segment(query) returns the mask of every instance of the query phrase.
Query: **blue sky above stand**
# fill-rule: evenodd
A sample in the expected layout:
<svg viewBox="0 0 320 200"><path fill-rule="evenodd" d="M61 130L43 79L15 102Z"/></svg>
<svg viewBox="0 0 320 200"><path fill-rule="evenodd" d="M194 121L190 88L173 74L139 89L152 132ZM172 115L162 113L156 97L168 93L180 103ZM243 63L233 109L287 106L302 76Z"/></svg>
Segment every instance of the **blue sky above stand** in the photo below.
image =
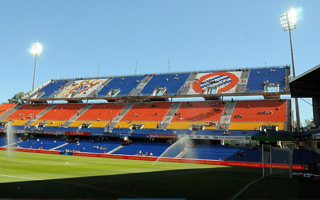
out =
<svg viewBox="0 0 320 200"><path fill-rule="evenodd" d="M137 61L137 74L168 72L168 58L170 62L171 72L228 69L287 65L291 64L289 40L288 32L283 31L280 22L280 15L295 7L300 9L297 29L292 31L297 76L298 75L319 64L320 25L318 25L320 1L316 0L303 1L299 0L241 0L228 0L224 1L212 0L191 1L187 0L119 0L115 1L101 0L57 0L53 1L31 0L12 0L10 1L0 1L0 21L1 31L0 66L2 77L0 81L3 89L0 98L0 102L5 102L15 94L21 91L26 92L31 91L33 74L34 58L29 51L32 43L39 42L43 45L43 53L38 58L36 82L36 87L51 79L98 76L98 70L100 76L131 75L135 73L135 66ZM312 117L310 105L301 100L302 119Z"/></svg>

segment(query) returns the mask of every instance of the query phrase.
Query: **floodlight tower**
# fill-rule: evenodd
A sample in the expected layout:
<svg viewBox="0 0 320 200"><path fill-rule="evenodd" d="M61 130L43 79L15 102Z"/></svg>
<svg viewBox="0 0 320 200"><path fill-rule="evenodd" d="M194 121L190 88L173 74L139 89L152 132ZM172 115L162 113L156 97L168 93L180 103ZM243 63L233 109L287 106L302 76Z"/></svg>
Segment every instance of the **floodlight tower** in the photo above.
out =
<svg viewBox="0 0 320 200"><path fill-rule="evenodd" d="M30 53L35 56L34 72L33 78L33 82L32 91L34 90L35 84L36 69L37 59L38 56L41 55L43 48L41 43L37 42L38 43L33 43L31 48Z"/></svg>
<svg viewBox="0 0 320 200"><path fill-rule="evenodd" d="M296 75L295 73L294 56L293 51L292 40L291 31L292 29L296 29L296 23L298 19L298 10L294 8L291 9L291 10L281 15L280 16L281 25L282 25L284 31L289 31L290 47L291 52L292 68L293 73L293 77L294 79ZM295 98L296 115L297 125L297 130L299 133L300 129L300 118L299 109L298 98Z"/></svg>

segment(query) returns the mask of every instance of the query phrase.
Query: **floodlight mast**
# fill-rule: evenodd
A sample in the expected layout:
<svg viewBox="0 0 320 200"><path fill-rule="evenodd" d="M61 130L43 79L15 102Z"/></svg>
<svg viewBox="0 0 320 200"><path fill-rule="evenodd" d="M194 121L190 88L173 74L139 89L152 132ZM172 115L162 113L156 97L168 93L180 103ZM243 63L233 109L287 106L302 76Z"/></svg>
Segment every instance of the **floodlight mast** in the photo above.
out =
<svg viewBox="0 0 320 200"><path fill-rule="evenodd" d="M42 43L37 43L39 42L32 44L31 50L30 53L35 56L34 72L33 79L32 91L34 91L35 83L36 72L37 58L40 54L41 55L43 48L41 44Z"/></svg>
<svg viewBox="0 0 320 200"><path fill-rule="evenodd" d="M292 68L293 74L293 78L297 77L296 76L295 71L294 57L291 32L292 29L296 29L296 24L298 17L298 11L294 8L289 11L281 15L280 16L281 25L282 25L284 31L289 31L290 46L291 54ZM296 115L297 127L297 131L300 132L300 118L299 109L298 98L295 98Z"/></svg>

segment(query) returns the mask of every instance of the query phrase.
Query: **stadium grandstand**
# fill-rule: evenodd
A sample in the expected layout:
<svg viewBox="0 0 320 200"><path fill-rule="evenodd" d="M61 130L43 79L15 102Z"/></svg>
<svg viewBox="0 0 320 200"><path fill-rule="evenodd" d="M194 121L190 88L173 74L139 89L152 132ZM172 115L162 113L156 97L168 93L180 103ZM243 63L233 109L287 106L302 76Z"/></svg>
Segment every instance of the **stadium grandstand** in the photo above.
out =
<svg viewBox="0 0 320 200"><path fill-rule="evenodd" d="M52 151L57 154L88 155L104 157L154 160L160 156L173 144L183 138L188 138L191 142L179 145L165 156L171 161L207 163L240 166L261 167L262 157L261 144L282 148L293 148L293 169L314 168L320 161L320 157L318 153L319 142L314 136L320 135L318 130L300 133L294 133L293 128L293 113L291 107L291 100L281 97L290 95L295 82L291 82L289 87L290 71L289 65L273 67L212 71L201 71L109 77L62 79L52 79L25 95L23 104L0 104L0 146L42 152ZM6 126L13 126L17 136L12 143L7 144L5 138ZM282 164L288 162L280 157L274 158ZM246 100L234 100L233 97L241 97ZM258 100L254 100L253 96L264 97ZM192 101L193 96L203 100Z"/></svg>

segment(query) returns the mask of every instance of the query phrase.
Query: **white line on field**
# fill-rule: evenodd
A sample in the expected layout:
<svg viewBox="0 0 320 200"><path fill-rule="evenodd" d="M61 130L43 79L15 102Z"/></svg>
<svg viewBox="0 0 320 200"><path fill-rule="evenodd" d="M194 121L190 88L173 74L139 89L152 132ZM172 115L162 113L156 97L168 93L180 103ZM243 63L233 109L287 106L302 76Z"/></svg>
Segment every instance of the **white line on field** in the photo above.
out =
<svg viewBox="0 0 320 200"><path fill-rule="evenodd" d="M248 187L264 178L265 177L261 177L249 183L237 193L230 199L233 200L234 200L248 188ZM268 176L267 174L266 176Z"/></svg>
<svg viewBox="0 0 320 200"><path fill-rule="evenodd" d="M0 176L5 177L16 178L30 180L43 180L41 179L27 177L17 176L12 175L0 174Z"/></svg>

